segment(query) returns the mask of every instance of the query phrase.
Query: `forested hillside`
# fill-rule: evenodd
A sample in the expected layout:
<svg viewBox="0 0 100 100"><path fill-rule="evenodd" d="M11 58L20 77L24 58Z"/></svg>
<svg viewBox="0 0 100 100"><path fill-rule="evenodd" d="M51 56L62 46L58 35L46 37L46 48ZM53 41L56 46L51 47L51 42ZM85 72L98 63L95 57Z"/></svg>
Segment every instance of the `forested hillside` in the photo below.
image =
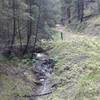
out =
<svg viewBox="0 0 100 100"><path fill-rule="evenodd" d="M0 100L100 100L100 41L100 0L0 0Z"/></svg>
<svg viewBox="0 0 100 100"><path fill-rule="evenodd" d="M13 50L11 49L16 48L16 44L21 50L21 54L24 55L29 47L34 46L31 48L36 48L34 47L38 44L36 43L41 41L41 39L53 39L51 35L55 33L51 30L51 28L56 26L56 24L61 24L68 27L69 28L74 31L86 31L83 33L90 34L99 34L99 28L98 30L99 24L100 23L97 23L99 20L100 9L99 4L100 6L99 0L54 0L56 1L50 0L45 0L41 1L37 0L28 0L30 1L24 0L1 0L0 3L0 27L0 33L1 39L0 37L1 48L3 49L4 46L10 49L4 51L10 54ZM93 30L96 30L96 32L92 33ZM88 26L88 30L87 28Z"/></svg>

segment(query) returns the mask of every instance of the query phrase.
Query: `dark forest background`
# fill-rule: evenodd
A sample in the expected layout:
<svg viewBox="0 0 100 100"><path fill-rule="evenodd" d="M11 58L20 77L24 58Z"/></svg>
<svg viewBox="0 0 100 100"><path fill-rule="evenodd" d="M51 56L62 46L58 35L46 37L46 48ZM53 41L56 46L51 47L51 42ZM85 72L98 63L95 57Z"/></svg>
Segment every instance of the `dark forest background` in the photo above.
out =
<svg viewBox="0 0 100 100"><path fill-rule="evenodd" d="M25 53L29 52L33 53L37 47L38 44L41 44L41 40L45 40L43 39L49 40L53 40L53 39L52 35L55 34L52 29L52 27L56 27L58 24L61 25L66 26L73 31L83 32L87 34L87 33L92 34L93 28L96 27L100 26L100 24L97 24L92 27L89 27L87 30L88 25L92 18L98 18L99 20L100 10L100 0L0 0L0 52L2 52L8 55L9 55L13 52L17 52L17 56L18 55L21 56L27 54ZM97 29L96 28L97 31L93 33L94 34L99 34L99 30ZM21 53L18 54L18 51L19 52Z"/></svg>

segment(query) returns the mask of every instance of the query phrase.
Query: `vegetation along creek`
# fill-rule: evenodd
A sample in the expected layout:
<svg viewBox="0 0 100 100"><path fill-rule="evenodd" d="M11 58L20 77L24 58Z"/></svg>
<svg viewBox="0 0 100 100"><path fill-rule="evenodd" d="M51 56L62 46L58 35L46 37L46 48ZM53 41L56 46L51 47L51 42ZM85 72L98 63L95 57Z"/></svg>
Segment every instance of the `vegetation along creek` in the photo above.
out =
<svg viewBox="0 0 100 100"><path fill-rule="evenodd" d="M0 100L100 100L100 0L0 0Z"/></svg>
<svg viewBox="0 0 100 100"><path fill-rule="evenodd" d="M35 95L34 93L31 97L30 95L30 100L37 100L35 99L40 100L44 100L44 98L42 97L47 96L53 93L53 90L54 92L57 88L57 86L52 82L51 78L53 73L55 62L52 58L51 60L48 55L40 53L36 54L36 56L37 60L35 65L33 67L33 72L36 76L36 80L39 81L35 84L37 84L35 92L34 91Z"/></svg>

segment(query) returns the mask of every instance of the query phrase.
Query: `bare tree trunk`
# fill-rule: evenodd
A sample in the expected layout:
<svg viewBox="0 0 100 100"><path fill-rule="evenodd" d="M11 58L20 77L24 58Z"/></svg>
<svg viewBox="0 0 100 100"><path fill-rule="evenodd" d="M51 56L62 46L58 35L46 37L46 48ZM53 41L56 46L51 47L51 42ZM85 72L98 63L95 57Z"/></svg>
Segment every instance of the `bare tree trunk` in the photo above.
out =
<svg viewBox="0 0 100 100"><path fill-rule="evenodd" d="M9 55L10 55L12 51L14 43L15 43L16 31L16 13L15 4L15 0L13 0L13 31L12 38L10 46L9 53L8 51Z"/></svg>
<svg viewBox="0 0 100 100"><path fill-rule="evenodd" d="M40 12L41 6L40 8L41 4L41 1L40 3L40 7L39 5L38 8L38 15L37 19L36 24L34 35L35 35L34 43L32 53L31 59L33 56L33 52L35 48L36 50L36 45L38 38L38 30L40 21L41 11Z"/></svg>
<svg viewBox="0 0 100 100"><path fill-rule="evenodd" d="M81 21L79 22L83 22L84 14L84 0L78 0L78 19Z"/></svg>
<svg viewBox="0 0 100 100"><path fill-rule="evenodd" d="M32 19L30 18L30 21L29 19L27 23L28 27L27 25L28 29L27 36L27 42L25 48L23 52L23 55L26 53L30 42L30 40L32 33ZM32 4L31 0L29 2L29 10L30 16L31 18L32 16Z"/></svg>
<svg viewBox="0 0 100 100"><path fill-rule="evenodd" d="M33 46L35 49L37 41L38 36L37 38L38 34L38 28L40 20L40 7L39 9L39 14L37 20L36 26L36 30L34 36L35 34L34 46Z"/></svg>
<svg viewBox="0 0 100 100"><path fill-rule="evenodd" d="M19 17L17 23L18 21L18 31L20 42L20 50L22 50L22 40L20 28L20 25L19 20L20 22Z"/></svg>
<svg viewBox="0 0 100 100"><path fill-rule="evenodd" d="M100 0L97 0L98 6L98 12L100 16Z"/></svg>
<svg viewBox="0 0 100 100"><path fill-rule="evenodd" d="M71 22L71 12L70 5L67 9L67 13L68 21L69 25Z"/></svg>
<svg viewBox="0 0 100 100"><path fill-rule="evenodd" d="M10 25L8 20L7 25L7 32L8 38L7 45L9 45L10 41Z"/></svg>

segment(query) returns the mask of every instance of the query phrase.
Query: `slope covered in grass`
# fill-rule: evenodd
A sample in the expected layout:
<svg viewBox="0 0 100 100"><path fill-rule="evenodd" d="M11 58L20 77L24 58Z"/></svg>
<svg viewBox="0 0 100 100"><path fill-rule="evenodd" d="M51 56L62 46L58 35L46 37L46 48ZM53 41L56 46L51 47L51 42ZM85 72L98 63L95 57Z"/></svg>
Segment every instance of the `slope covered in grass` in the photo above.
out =
<svg viewBox="0 0 100 100"><path fill-rule="evenodd" d="M58 88L57 89L51 96L48 100L100 100L100 39L95 37L79 36L73 36L70 40L66 38L66 40L53 43L53 47L55 47L49 52L51 56L52 57L53 57L57 63L56 64L55 69L55 73L53 79L55 83L57 83Z"/></svg>
<svg viewBox="0 0 100 100"><path fill-rule="evenodd" d="M32 68L28 67L30 66L25 64L26 63L24 59L23 61L19 59L8 60L3 58L1 58L0 61L0 100L29 100L29 98L23 96L28 95L32 95L33 93L33 89L35 86L35 77L30 69Z"/></svg>
<svg viewBox="0 0 100 100"><path fill-rule="evenodd" d="M91 18L85 22L88 24L83 25L87 27L83 30L84 33L93 35L93 36L97 35L100 36L100 16L96 16L96 17Z"/></svg>
<svg viewBox="0 0 100 100"><path fill-rule="evenodd" d="M100 100L100 38L95 37L91 37L79 35L73 35L72 32L69 36L65 31L64 40L60 40L60 36L55 38L56 40L52 42L53 41L50 42L49 47L53 47L53 49L48 52L51 58L53 58L56 62L53 77L52 77L55 84L54 86L57 86L57 90L53 92L50 96L45 96L47 97L42 100ZM23 100L29 100L29 98L25 98L22 96L34 94L33 93L33 90L32 90L35 86L34 82L36 81L29 67L30 66L21 66L23 65L22 62L16 59L10 62L5 60L0 60L0 100L16 100L14 99ZM27 62L28 61L24 61L23 63ZM44 45L47 46L48 48L48 45Z"/></svg>

